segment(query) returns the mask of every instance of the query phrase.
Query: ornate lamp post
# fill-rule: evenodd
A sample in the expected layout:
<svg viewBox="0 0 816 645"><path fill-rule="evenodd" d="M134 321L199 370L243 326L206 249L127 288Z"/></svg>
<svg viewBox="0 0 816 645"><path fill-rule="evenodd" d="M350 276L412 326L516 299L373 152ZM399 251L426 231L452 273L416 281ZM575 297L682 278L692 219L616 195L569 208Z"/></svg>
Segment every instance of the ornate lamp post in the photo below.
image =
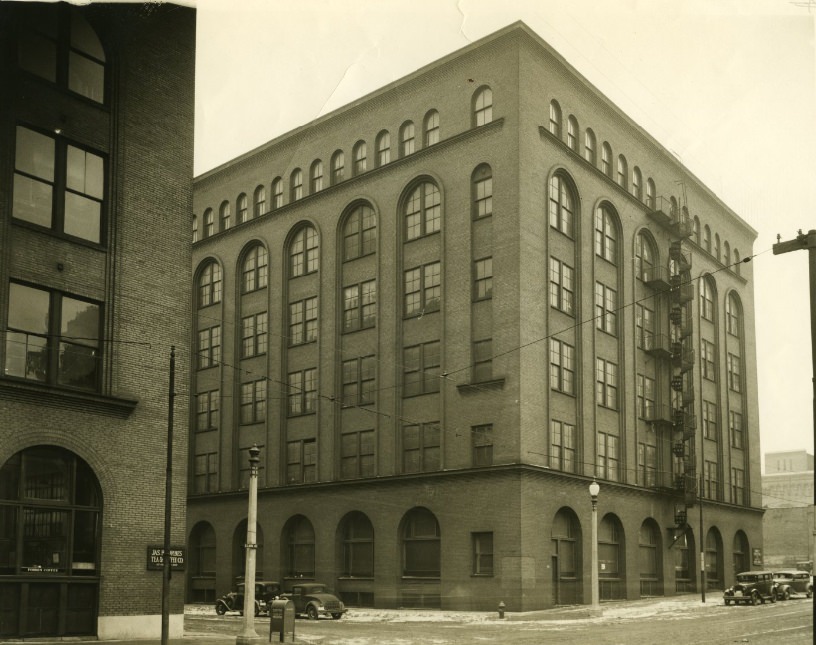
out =
<svg viewBox="0 0 816 645"><path fill-rule="evenodd" d="M598 539L597 501L600 490L599 484L593 480L589 487L589 491L591 498L592 510L591 561L591 592L592 596L591 605L591 610L593 614L601 614L599 598Z"/></svg>
<svg viewBox="0 0 816 645"><path fill-rule="evenodd" d="M258 468L260 449L256 443L249 450L250 473L246 548L243 625L241 633L236 637L236 645L247 645L260 639L254 628L255 614L255 582L256 560L257 488Z"/></svg>

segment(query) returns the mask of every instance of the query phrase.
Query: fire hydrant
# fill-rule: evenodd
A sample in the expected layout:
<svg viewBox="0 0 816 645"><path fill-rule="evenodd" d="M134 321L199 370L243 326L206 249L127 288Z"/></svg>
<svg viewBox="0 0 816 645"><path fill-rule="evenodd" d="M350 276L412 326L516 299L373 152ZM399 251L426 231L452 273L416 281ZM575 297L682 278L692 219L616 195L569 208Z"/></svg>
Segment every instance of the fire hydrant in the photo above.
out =
<svg viewBox="0 0 816 645"><path fill-rule="evenodd" d="M504 619L506 606L504 602L502 601L501 600L498 606L498 618L500 619Z"/></svg>

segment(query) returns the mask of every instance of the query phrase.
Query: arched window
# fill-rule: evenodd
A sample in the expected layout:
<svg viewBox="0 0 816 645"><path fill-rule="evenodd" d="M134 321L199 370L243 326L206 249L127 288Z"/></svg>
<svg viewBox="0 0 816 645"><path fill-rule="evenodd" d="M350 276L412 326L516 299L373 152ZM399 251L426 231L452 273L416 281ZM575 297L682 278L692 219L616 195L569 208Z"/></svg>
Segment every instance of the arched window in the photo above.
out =
<svg viewBox="0 0 816 645"><path fill-rule="evenodd" d="M203 238L205 239L212 236L214 233L214 215L213 210L209 208L205 210L203 218ZM228 207L230 205L226 202Z"/></svg>
<svg viewBox="0 0 816 645"><path fill-rule="evenodd" d="M400 127L400 156L403 157L412 154L415 150L415 127L413 122L407 121Z"/></svg>
<svg viewBox="0 0 816 645"><path fill-rule="evenodd" d="M643 197L642 176L641 171L638 166L634 166L632 173L632 193L638 200L642 201Z"/></svg>
<svg viewBox="0 0 816 645"><path fill-rule="evenodd" d="M241 224L248 222L248 200L246 194L243 193L239 195L237 202L238 218L238 222Z"/></svg>
<svg viewBox="0 0 816 645"><path fill-rule="evenodd" d="M290 175L290 203L303 198L303 174L301 168L295 168Z"/></svg>
<svg viewBox="0 0 816 645"><path fill-rule="evenodd" d="M348 216L343 228L343 259L347 261L376 252L376 216L372 207L365 202L356 206Z"/></svg>
<svg viewBox="0 0 816 645"><path fill-rule="evenodd" d="M356 143L353 149L353 172L354 176L359 175L367 170L367 149L365 141L360 140Z"/></svg>
<svg viewBox="0 0 816 645"><path fill-rule="evenodd" d="M605 564L603 568L599 573L600 583L600 595L603 600L625 599L625 587L624 583L625 573L625 551L623 541L623 529L619 519L611 514L606 514L598 526L598 553L599 561Z"/></svg>
<svg viewBox="0 0 816 645"><path fill-rule="evenodd" d="M493 190L492 171L489 165L483 164L475 169L472 175L472 217L476 219L489 216L493 214Z"/></svg>
<svg viewBox="0 0 816 645"><path fill-rule="evenodd" d="M266 213L266 190L264 185L260 185L256 187L254 194L254 216L258 217Z"/></svg>
<svg viewBox="0 0 816 645"><path fill-rule="evenodd" d="M198 228L198 217L194 213L192 220L192 242L194 243L198 241L198 237L199 233Z"/></svg>
<svg viewBox="0 0 816 645"><path fill-rule="evenodd" d="M424 121L424 147L430 146L439 142L440 138L440 122L438 110L430 110L426 115Z"/></svg>
<svg viewBox="0 0 816 645"><path fill-rule="evenodd" d="M699 246L701 242L701 237L700 222L699 217L695 216L692 221L692 233L695 243Z"/></svg>
<svg viewBox="0 0 816 645"><path fill-rule="evenodd" d="M650 239L644 232L640 232L636 237L635 246L635 274L638 279L645 282L652 281L655 277L655 254L654 247Z"/></svg>
<svg viewBox="0 0 816 645"><path fill-rule="evenodd" d="M493 119L493 94L491 88L487 86L483 86L474 93L473 104L473 125L477 127L490 123Z"/></svg>
<svg viewBox="0 0 816 645"><path fill-rule="evenodd" d="M233 579L237 579L245 576L246 556L246 543L248 522L245 518L237 526L233 534L233 564L232 569ZM255 572L256 580L261 580L264 578L262 566L263 567L264 536L262 528L260 524L256 522L256 536L255 541L256 547L256 570Z"/></svg>
<svg viewBox="0 0 816 645"><path fill-rule="evenodd" d="M567 143L569 148L575 152L578 152L578 137L579 129L577 120L573 115L569 115L567 122Z"/></svg>
<svg viewBox="0 0 816 645"><path fill-rule="evenodd" d="M199 522L192 529L189 540L189 557L190 561L188 569L189 580L196 582L188 585L191 602L214 602L216 595L215 577L216 567L216 536L213 526L207 522Z"/></svg>
<svg viewBox="0 0 816 645"><path fill-rule="evenodd" d="M561 110L560 106L556 100L552 100L549 105L549 130L552 135L560 139L562 134L561 127Z"/></svg>
<svg viewBox="0 0 816 645"><path fill-rule="evenodd" d="M703 229L703 247L707 253L711 253L711 231L708 225L705 225Z"/></svg>
<svg viewBox="0 0 816 645"><path fill-rule="evenodd" d="M740 275L741 271L741 260L739 252L736 248L733 251L733 256L734 267L737 275Z"/></svg>
<svg viewBox="0 0 816 645"><path fill-rule="evenodd" d="M322 160L318 159L312 163L310 170L310 194L314 194L323 189L323 164Z"/></svg>
<svg viewBox="0 0 816 645"><path fill-rule="evenodd" d="M268 278L268 256L266 248L260 244L256 244L245 255L242 267L242 292L247 293L267 287Z"/></svg>
<svg viewBox="0 0 816 645"><path fill-rule="evenodd" d="M663 592L662 583L662 558L660 534L659 528L653 520L648 519L642 523L639 534L640 596L645 597L661 596Z"/></svg>
<svg viewBox="0 0 816 645"><path fill-rule="evenodd" d="M719 532L715 527L711 527L707 533L705 544L705 559L706 581L706 589L723 590L722 579L722 540Z"/></svg>
<svg viewBox="0 0 816 645"><path fill-rule="evenodd" d="M232 224L231 217L231 206L230 202L225 200L221 205L219 210L220 222L220 231L225 231L230 229ZM210 234L205 234L208 238ZM206 221L205 223L205 229L206 227Z"/></svg>
<svg viewBox="0 0 816 645"><path fill-rule="evenodd" d="M722 263L728 265L731 260L731 254L729 242L725 241L723 242Z"/></svg>
<svg viewBox="0 0 816 645"><path fill-rule="evenodd" d="M571 187L561 174L555 174L550 178L549 195L549 222L550 226L571 238L574 237L574 232L575 202Z"/></svg>
<svg viewBox="0 0 816 645"><path fill-rule="evenodd" d="M388 130L383 130L378 134L376 139L377 159L377 163L378 167L384 166L390 162L390 134Z"/></svg>
<svg viewBox="0 0 816 645"><path fill-rule="evenodd" d="M409 195L404 207L405 227L405 240L410 241L439 231L441 227L441 196L438 188L433 182L425 181L416 186Z"/></svg>
<svg viewBox="0 0 816 645"><path fill-rule="evenodd" d="M670 196L670 215L673 221L675 220L678 214L678 204L677 200L674 196Z"/></svg>
<svg viewBox="0 0 816 645"><path fill-rule="evenodd" d="M416 508L408 512L403 522L402 541L402 575L411 577L428 578L438 578L441 574L441 535L439 525L434 514L424 508Z"/></svg>
<svg viewBox="0 0 816 645"><path fill-rule="evenodd" d="M716 260L719 261L721 260L721 244L719 234L714 234L714 240L713 255Z"/></svg>
<svg viewBox="0 0 816 645"><path fill-rule="evenodd" d="M22 69L72 92L79 94L97 103L106 103L106 56L100 40L95 31L85 18L81 9L66 7L59 7L55 20L44 19L41 13L24 11L20 13L20 25L18 45L18 61Z"/></svg>
<svg viewBox="0 0 816 645"><path fill-rule="evenodd" d="M628 187L628 166L627 161L624 155L620 154L617 161L617 182L622 188L627 189Z"/></svg>
<svg viewBox="0 0 816 645"><path fill-rule="evenodd" d="M554 558L557 568L557 579L555 593L555 603L559 605L575 604L583 601L581 586L581 581L583 576L581 558L581 535L580 526L574 512L566 508L561 508L553 519L551 536Z"/></svg>
<svg viewBox="0 0 816 645"><path fill-rule="evenodd" d="M342 570L341 575L345 577L365 577L370 578L374 576L374 532L372 524L368 517L360 512L352 512L344 518L341 524L341 529L343 553Z"/></svg>
<svg viewBox="0 0 816 645"><path fill-rule="evenodd" d="M207 306L221 302L222 292L222 273L220 265L216 261L211 260L200 270L198 284L198 304L199 308Z"/></svg>
<svg viewBox="0 0 816 645"><path fill-rule="evenodd" d="M596 255L614 264L617 264L618 243L617 239L618 237L616 221L616 216L609 203L604 203L596 208L595 219L595 249Z"/></svg>
<svg viewBox="0 0 816 645"><path fill-rule="evenodd" d="M652 178L648 178L646 186L646 203L648 207L654 209L655 207L655 200L656 190L654 182Z"/></svg>
<svg viewBox="0 0 816 645"><path fill-rule="evenodd" d="M738 530L734 535L733 546L733 559L732 566L734 575L750 570L751 566L749 542L746 535L742 530Z"/></svg>
<svg viewBox="0 0 816 645"><path fill-rule="evenodd" d="M289 258L289 278L301 276L318 271L319 256L318 235L314 227L307 225L302 228L294 237L290 245Z"/></svg>
<svg viewBox="0 0 816 645"><path fill-rule="evenodd" d="M344 180L345 170L345 158L343 150L337 150L333 155L331 161L331 179L332 185L338 184Z"/></svg>
<svg viewBox="0 0 816 645"><path fill-rule="evenodd" d="M294 577L313 578L315 573L315 533L311 523L305 516L299 515L290 519L286 524L283 531L283 542L286 548L286 561L284 565L284 569L286 577Z"/></svg>
<svg viewBox="0 0 816 645"><path fill-rule="evenodd" d="M738 296L735 292L730 292L726 301L726 332L736 337L741 337L742 312L741 303Z"/></svg>
<svg viewBox="0 0 816 645"><path fill-rule="evenodd" d="M693 532L689 529L676 541L671 550L674 550L675 591L679 593L695 591L694 566L694 560L695 546Z"/></svg>
<svg viewBox="0 0 816 645"><path fill-rule="evenodd" d="M283 183L282 178L278 177L273 180L272 185L272 210L277 209L283 207Z"/></svg>
<svg viewBox="0 0 816 645"><path fill-rule="evenodd" d="M606 175L612 178L612 164L611 166L612 152L611 147L608 142L604 142L602 146L602 172Z"/></svg>
<svg viewBox="0 0 816 645"><path fill-rule="evenodd" d="M585 130L584 141L584 158L594 166L597 164L596 139L593 131L590 127Z"/></svg>
<svg viewBox="0 0 816 645"><path fill-rule="evenodd" d="M713 321L714 319L714 288L710 276L703 276L699 282L700 302L700 317L706 320Z"/></svg>

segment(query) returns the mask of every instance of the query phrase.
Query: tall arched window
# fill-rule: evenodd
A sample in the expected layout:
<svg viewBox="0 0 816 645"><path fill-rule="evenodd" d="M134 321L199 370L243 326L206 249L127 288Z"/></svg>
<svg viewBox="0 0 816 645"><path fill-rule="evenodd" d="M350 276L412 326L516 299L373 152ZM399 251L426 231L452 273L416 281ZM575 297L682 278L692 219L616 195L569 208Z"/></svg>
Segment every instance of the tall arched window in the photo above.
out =
<svg viewBox="0 0 816 645"><path fill-rule="evenodd" d="M376 139L377 159L377 166L380 167L390 163L391 148L390 139L390 134L388 130L383 130L378 134Z"/></svg>
<svg viewBox="0 0 816 645"><path fill-rule="evenodd" d="M402 576L425 578L439 578L441 574L441 532L435 516L426 508L415 508L408 512L403 522L402 541Z"/></svg>
<svg viewBox="0 0 816 645"><path fill-rule="evenodd" d="M303 198L303 174L301 168L295 168L290 175L290 203Z"/></svg>
<svg viewBox="0 0 816 645"><path fill-rule="evenodd" d="M214 234L215 228L214 219L214 215L213 210L209 208L205 210L203 218L203 239L210 237Z"/></svg>
<svg viewBox="0 0 816 645"><path fill-rule="evenodd" d="M655 200L656 190L654 182L652 178L648 178L646 185L646 203L648 207L654 209L655 207Z"/></svg>
<svg viewBox="0 0 816 645"><path fill-rule="evenodd" d="M472 215L474 219L491 216L493 213L493 188L492 171L490 166L486 164L482 164L475 169L472 175Z"/></svg>
<svg viewBox="0 0 816 645"><path fill-rule="evenodd" d="M640 597L650 597L663 595L662 574L662 558L660 532L658 527L654 520L648 519L642 523L639 534L639 558L640 580Z"/></svg>
<svg viewBox="0 0 816 645"><path fill-rule="evenodd" d="M635 273L637 278L642 281L647 282L655 278L655 254L654 247L650 239L642 230L637 236L635 243Z"/></svg>
<svg viewBox="0 0 816 645"><path fill-rule="evenodd" d="M714 287L711 277L707 275L700 278L699 287L700 300L699 305L701 318L711 321L714 321Z"/></svg>
<svg viewBox="0 0 816 645"><path fill-rule="evenodd" d="M733 551L732 572L734 576L739 573L747 571L751 569L750 550L749 543L746 535L742 530L738 530L734 535L733 546Z"/></svg>
<svg viewBox="0 0 816 645"><path fill-rule="evenodd" d="M590 127L585 130L584 141L584 158L594 166L597 164L596 139L593 131Z"/></svg>
<svg viewBox="0 0 816 645"><path fill-rule="evenodd" d="M331 181L332 185L338 184L344 180L345 176L345 156L343 150L337 150L333 155L331 161Z"/></svg>
<svg viewBox="0 0 816 645"><path fill-rule="evenodd" d="M625 554L622 525L617 517L611 514L606 514L598 526L598 553L599 561L604 563L604 568L599 572L600 582L600 593L601 599L612 600L625 598Z"/></svg>
<svg viewBox="0 0 816 645"><path fill-rule="evenodd" d="M343 228L343 260L350 260L376 252L376 232L377 220L373 209L368 203L361 203L353 209L347 218Z"/></svg>
<svg viewBox="0 0 816 645"><path fill-rule="evenodd" d="M319 267L319 259L318 236L314 227L306 225L293 238L290 246L289 255L289 277L291 278L300 276L317 271Z"/></svg>
<svg viewBox="0 0 816 645"><path fill-rule="evenodd" d="M246 194L243 193L239 195L237 202L238 218L238 222L242 224L247 222L249 218L248 201Z"/></svg>
<svg viewBox="0 0 816 645"><path fill-rule="evenodd" d="M198 307L204 307L221 302L222 292L222 273L220 265L216 261L211 260L200 270L198 284Z"/></svg>
<svg viewBox="0 0 816 645"><path fill-rule="evenodd" d="M638 200L643 201L642 173L638 166L634 166L632 173L632 193Z"/></svg>
<svg viewBox="0 0 816 645"><path fill-rule="evenodd" d="M199 522L192 529L189 540L189 551L188 584L189 602L213 602L216 597L216 591L215 580L217 547L215 529L207 522Z"/></svg>
<svg viewBox="0 0 816 645"><path fill-rule="evenodd" d="M313 578L315 573L315 533L311 523L305 516L299 515L290 519L286 524L283 531L283 543L286 549L286 557L284 566L285 576L290 577Z"/></svg>
<svg viewBox="0 0 816 645"><path fill-rule="evenodd" d="M354 176L359 175L367 170L367 147L365 141L360 140L356 143L353 149L353 172Z"/></svg>
<svg viewBox="0 0 816 645"><path fill-rule="evenodd" d="M439 142L440 138L440 123L439 112L436 110L430 110L426 115L424 121L424 147L430 146Z"/></svg>
<svg viewBox="0 0 816 645"><path fill-rule="evenodd" d="M695 243L699 246L701 242L701 237L700 222L699 217L695 216L692 221L692 232L693 238Z"/></svg>
<svg viewBox="0 0 816 645"><path fill-rule="evenodd" d="M274 210L283 207L283 182L280 177L276 177L272 183L272 209Z"/></svg>
<svg viewBox="0 0 816 645"><path fill-rule="evenodd" d="M574 237L575 202L570 184L566 180L561 174L555 174L550 178L549 193L549 222L550 226L571 238Z"/></svg>
<svg viewBox="0 0 816 645"><path fill-rule="evenodd" d="M554 558L556 587L554 596L555 604L560 605L576 604L583 601L581 581L583 577L580 546L581 542L581 535L580 526L574 512L566 508L561 508L553 519L551 536Z"/></svg>
<svg viewBox="0 0 816 645"><path fill-rule="evenodd" d="M725 241L723 243L723 249L721 261L726 265L729 265L731 260L731 254L729 242Z"/></svg>
<svg viewBox="0 0 816 645"><path fill-rule="evenodd" d="M577 120L573 115L569 115L567 122L567 143L570 149L578 153L578 139L579 129Z"/></svg>
<svg viewBox="0 0 816 645"><path fill-rule="evenodd" d="M741 337L742 313L741 303L738 296L735 292L730 292L726 301L726 332L736 337Z"/></svg>
<svg viewBox="0 0 816 645"><path fill-rule="evenodd" d="M552 135L560 139L562 132L561 110L560 106L556 100L552 100L549 105L549 130Z"/></svg>
<svg viewBox="0 0 816 645"><path fill-rule="evenodd" d="M310 170L310 194L314 194L323 189L323 164L322 160L318 159L312 163Z"/></svg>
<svg viewBox="0 0 816 645"><path fill-rule="evenodd" d="M711 253L711 231L709 226L705 225L703 229L703 247L707 253Z"/></svg>
<svg viewBox="0 0 816 645"><path fill-rule="evenodd" d="M254 216L258 217L266 213L266 190L264 185L260 185L256 187L254 194Z"/></svg>
<svg viewBox="0 0 816 645"><path fill-rule="evenodd" d="M722 540L719 532L716 527L711 527L707 533L705 544L705 559L706 581L706 589L723 590L722 569Z"/></svg>
<svg viewBox="0 0 816 645"><path fill-rule="evenodd" d="M220 231L225 231L230 229L232 224L231 215L231 206L230 202L225 200L221 205L219 210L220 220Z"/></svg>
<svg viewBox="0 0 816 645"><path fill-rule="evenodd" d="M414 123L410 121L406 121L400 128L400 156L404 157L411 154L415 151L415 128Z"/></svg>
<svg viewBox="0 0 816 645"><path fill-rule="evenodd" d="M611 163L612 157L612 152L611 147L607 141L602 144L602 171L606 176L612 177L612 167Z"/></svg>
<svg viewBox="0 0 816 645"><path fill-rule="evenodd" d="M596 255L614 264L617 264L618 246L618 236L616 220L616 216L609 203L604 203L596 208L595 219L595 251Z"/></svg>
<svg viewBox="0 0 816 645"><path fill-rule="evenodd" d="M256 244L245 255L241 270L242 272L242 292L247 293L267 287L268 278L268 256L266 248L260 244Z"/></svg>
<svg viewBox="0 0 816 645"><path fill-rule="evenodd" d="M680 593L691 592L695 590L694 567L694 560L695 546L693 534L691 530L687 530L675 543L672 547L674 554L675 584L675 592Z"/></svg>
<svg viewBox="0 0 816 645"><path fill-rule="evenodd" d="M374 576L374 531L371 522L367 516L360 512L352 512L343 519L341 527L343 555L341 575L345 577L353 577L370 578Z"/></svg>
<svg viewBox="0 0 816 645"><path fill-rule="evenodd" d="M624 155L620 154L617 161L617 182L622 188L627 189L628 187L628 166L627 161Z"/></svg>
<svg viewBox="0 0 816 645"><path fill-rule="evenodd" d="M245 518L237 525L233 535L233 558L232 575L233 579L242 578L246 572L246 542L248 522ZM256 562L256 580L260 580L264 579L263 570L264 535L261 525L256 522L256 554L255 558Z"/></svg>
<svg viewBox="0 0 816 645"><path fill-rule="evenodd" d="M741 260L739 251L735 248L733 251L733 256L734 267L737 275L740 275L741 271Z"/></svg>
<svg viewBox="0 0 816 645"><path fill-rule="evenodd" d="M493 119L493 94L491 88L487 86L482 86L474 93L473 104L473 125L477 127L490 123Z"/></svg>
<svg viewBox="0 0 816 645"><path fill-rule="evenodd" d="M404 207L405 225L405 240L410 241L439 231L441 227L441 219L442 215L440 190L433 182L425 181L416 186L410 193Z"/></svg>
<svg viewBox="0 0 816 645"><path fill-rule="evenodd" d="M719 234L715 234L714 239L713 255L716 261L721 261L721 244Z"/></svg>

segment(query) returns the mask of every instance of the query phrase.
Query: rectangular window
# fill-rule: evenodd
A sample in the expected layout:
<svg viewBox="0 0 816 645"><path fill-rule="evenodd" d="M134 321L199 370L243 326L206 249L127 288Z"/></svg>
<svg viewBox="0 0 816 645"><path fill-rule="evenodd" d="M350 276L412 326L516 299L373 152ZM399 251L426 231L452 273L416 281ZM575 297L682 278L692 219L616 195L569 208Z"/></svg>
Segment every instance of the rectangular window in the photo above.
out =
<svg viewBox="0 0 816 645"><path fill-rule="evenodd" d="M619 481L618 437L604 433L598 433L597 476L612 481Z"/></svg>
<svg viewBox="0 0 816 645"><path fill-rule="evenodd" d="M731 439L731 446L738 449L744 449L744 436L743 429L742 414L734 411L729 411L729 428Z"/></svg>
<svg viewBox="0 0 816 645"><path fill-rule="evenodd" d="M476 218L480 218L489 216L493 214L493 187L492 176L476 181L474 186L475 192L474 198L475 202L474 213Z"/></svg>
<svg viewBox="0 0 816 645"><path fill-rule="evenodd" d="M550 302L551 306L569 315L573 315L574 309L574 269L565 263L551 256L550 261Z"/></svg>
<svg viewBox="0 0 816 645"><path fill-rule="evenodd" d="M717 421L718 413L716 403L708 401L703 401L703 431L705 439L713 440L717 441Z"/></svg>
<svg viewBox="0 0 816 645"><path fill-rule="evenodd" d="M617 364L605 359L596 358L596 394L597 404L603 407L614 409L618 409L618 381Z"/></svg>
<svg viewBox="0 0 816 645"><path fill-rule="evenodd" d="M714 381L715 379L715 347L713 343L705 339L701 339L701 372L703 378Z"/></svg>
<svg viewBox="0 0 816 645"><path fill-rule="evenodd" d="M287 483L307 483L316 481L317 454L316 447L316 442L313 438L308 440L292 441L287 443Z"/></svg>
<svg viewBox="0 0 816 645"><path fill-rule="evenodd" d="M101 326L102 304L72 297L62 293L12 282L9 286L8 321L6 333L5 376L96 392L100 388L102 349Z"/></svg>
<svg viewBox="0 0 816 645"><path fill-rule="evenodd" d="M317 394L317 370L313 368L288 374L288 416L297 416L316 412Z"/></svg>
<svg viewBox="0 0 816 645"><path fill-rule="evenodd" d="M289 345L293 346L302 344L312 342L317 340L317 298L313 297L289 304Z"/></svg>
<svg viewBox="0 0 816 645"><path fill-rule="evenodd" d="M375 279L344 288L343 313L343 331L345 332L374 327L376 320L376 304L377 296Z"/></svg>
<svg viewBox="0 0 816 645"><path fill-rule="evenodd" d="M492 424L485 424L471 427L472 455L472 460L473 466L488 466L493 464L493 428Z"/></svg>
<svg viewBox="0 0 816 645"><path fill-rule="evenodd" d="M745 504L745 493L744 470L737 468L731 468L731 502L737 504Z"/></svg>
<svg viewBox="0 0 816 645"><path fill-rule="evenodd" d="M551 420L551 442L550 467L561 471L574 473L576 469L576 429L574 424L556 420Z"/></svg>
<svg viewBox="0 0 816 645"><path fill-rule="evenodd" d="M217 492L217 453L211 453L198 454L195 456L194 473L194 492L199 493Z"/></svg>
<svg viewBox="0 0 816 645"><path fill-rule="evenodd" d="M403 473L438 471L441 467L440 434L438 422L428 422L420 424L407 425L403 427Z"/></svg>
<svg viewBox="0 0 816 645"><path fill-rule="evenodd" d="M255 381L241 384L241 401L240 416L242 424L250 424L264 422L266 414L266 379L261 379Z"/></svg>
<svg viewBox="0 0 816 645"><path fill-rule="evenodd" d="M343 361L342 366L343 394L342 402L344 406L353 406L373 403L376 389L376 361L374 355Z"/></svg>
<svg viewBox="0 0 816 645"><path fill-rule="evenodd" d="M655 407L655 379L649 377L642 374L637 374L636 379L637 401L638 417L644 419L649 420L653 420Z"/></svg>
<svg viewBox="0 0 816 645"><path fill-rule="evenodd" d="M654 318L654 311L636 302L635 309L636 333L638 347L645 350L649 350L654 348L654 327L655 323Z"/></svg>
<svg viewBox="0 0 816 645"><path fill-rule="evenodd" d="M374 430L365 430L341 434L341 477L345 479L352 479L366 477L371 477L375 475L374 443Z"/></svg>
<svg viewBox="0 0 816 645"><path fill-rule="evenodd" d="M713 321L714 307L712 288L706 279L703 279L700 283L699 287L700 301L700 312L701 318L709 321Z"/></svg>
<svg viewBox="0 0 816 645"><path fill-rule="evenodd" d="M204 369L216 366L220 363L221 357L221 333L220 326L215 326L210 328L198 331L198 350L197 355L198 369Z"/></svg>
<svg viewBox="0 0 816 645"><path fill-rule="evenodd" d="M741 392L741 361L739 356L729 353L727 355L727 369L728 385L729 389L735 392Z"/></svg>
<svg viewBox="0 0 816 645"><path fill-rule="evenodd" d="M204 431L217 429L219 424L219 390L208 391L197 395L197 418L196 429L199 431Z"/></svg>
<svg viewBox="0 0 816 645"><path fill-rule="evenodd" d="M429 312L438 311L440 307L441 295L441 262L436 262L404 271L404 292L405 316L421 316Z"/></svg>
<svg viewBox="0 0 816 645"><path fill-rule="evenodd" d="M267 351L267 312L261 312L243 318L241 324L242 342L241 357L245 358L265 354Z"/></svg>
<svg viewBox="0 0 816 645"><path fill-rule="evenodd" d="M717 463L713 461L705 461L704 474L704 494L706 498L715 500L719 498L717 478Z"/></svg>
<svg viewBox="0 0 816 645"><path fill-rule="evenodd" d="M440 391L440 364L441 358L439 340L422 344L403 348L403 397L409 397Z"/></svg>
<svg viewBox="0 0 816 645"><path fill-rule="evenodd" d="M492 298L492 292L493 270L492 257L474 261L474 291L473 296L474 300L480 300Z"/></svg>
<svg viewBox="0 0 816 645"><path fill-rule="evenodd" d="M473 553L473 575L488 576L492 576L494 572L493 559L493 532L479 532L475 533L471 533L471 537Z"/></svg>
<svg viewBox="0 0 816 645"><path fill-rule="evenodd" d="M574 347L562 341L555 339L550 339L550 388L568 394L575 394L575 366Z"/></svg>
<svg viewBox="0 0 816 645"><path fill-rule="evenodd" d="M492 339L487 339L473 342L473 365L472 382L477 383L487 382L493 380L492 363L493 354L492 345Z"/></svg>
<svg viewBox="0 0 816 645"><path fill-rule="evenodd" d="M102 156L69 144L61 137L55 138L22 126L16 126L15 166L13 189L12 212L13 218L96 243L101 243L105 192L105 161Z"/></svg>
<svg viewBox="0 0 816 645"><path fill-rule="evenodd" d="M645 443L638 443L638 484L645 487L652 487L656 486L656 475L657 469L656 462L656 447Z"/></svg>
<svg viewBox="0 0 816 645"><path fill-rule="evenodd" d="M596 282L595 295L595 308L596 326L600 330L613 335L617 335L617 292L600 282Z"/></svg>

